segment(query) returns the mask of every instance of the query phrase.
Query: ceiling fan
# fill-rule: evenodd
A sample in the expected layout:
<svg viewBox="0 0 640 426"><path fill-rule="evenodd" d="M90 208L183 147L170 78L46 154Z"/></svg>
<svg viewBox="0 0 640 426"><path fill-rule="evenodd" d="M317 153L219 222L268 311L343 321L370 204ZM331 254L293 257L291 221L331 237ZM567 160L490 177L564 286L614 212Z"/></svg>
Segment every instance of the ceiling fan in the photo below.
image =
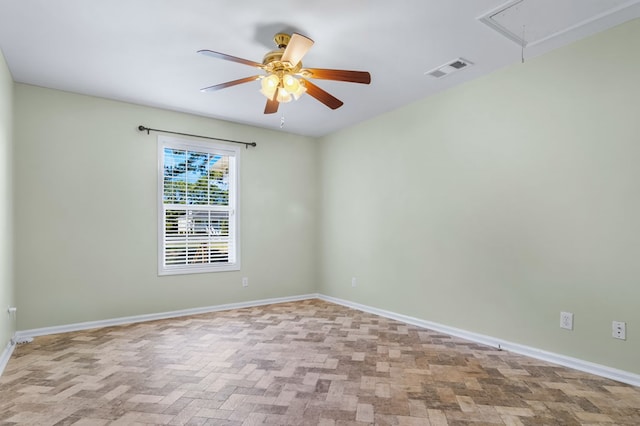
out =
<svg viewBox="0 0 640 426"><path fill-rule="evenodd" d="M289 34L279 33L274 36L274 42L278 48L266 54L261 63L209 50L198 50L199 54L252 66L265 71L266 75L255 75L203 88L202 92L214 91L253 81L261 80L261 91L267 98L264 114L271 114L277 112L280 103L289 102L302 96L305 92L331 109L337 109L344 103L307 79L321 79L366 84L370 84L371 78L368 72L360 71L308 68L303 68L301 60L315 42L311 39L297 33Z"/></svg>

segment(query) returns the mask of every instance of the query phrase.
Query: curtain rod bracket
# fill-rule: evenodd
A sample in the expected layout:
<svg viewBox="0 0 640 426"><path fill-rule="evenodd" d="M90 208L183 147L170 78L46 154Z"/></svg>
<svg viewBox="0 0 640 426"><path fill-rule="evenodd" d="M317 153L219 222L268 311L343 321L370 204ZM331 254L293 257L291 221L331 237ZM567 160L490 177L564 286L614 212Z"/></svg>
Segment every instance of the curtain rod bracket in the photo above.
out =
<svg viewBox="0 0 640 426"><path fill-rule="evenodd" d="M258 146L256 142L246 142L227 139L191 134L158 129L150 128L139 124L138 129L140 131L146 131L149 136L151 131L173 134L192 137L214 140L233 143L241 144L245 145L245 149L249 149L249 146L254 147Z"/></svg>

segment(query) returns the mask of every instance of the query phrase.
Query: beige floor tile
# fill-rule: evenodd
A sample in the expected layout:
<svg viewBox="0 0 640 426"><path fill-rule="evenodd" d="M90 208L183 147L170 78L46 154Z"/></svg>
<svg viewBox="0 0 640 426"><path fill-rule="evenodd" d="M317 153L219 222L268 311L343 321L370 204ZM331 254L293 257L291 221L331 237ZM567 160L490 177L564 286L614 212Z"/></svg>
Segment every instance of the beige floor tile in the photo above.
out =
<svg viewBox="0 0 640 426"><path fill-rule="evenodd" d="M40 337L16 348L0 380L0 422L16 425L72 425L81 426L165 424L174 425L287 425L360 426L369 424L390 425L425 425L500 424L504 425L593 424L640 425L640 389L603 378L502 351L319 300L308 300Z"/></svg>

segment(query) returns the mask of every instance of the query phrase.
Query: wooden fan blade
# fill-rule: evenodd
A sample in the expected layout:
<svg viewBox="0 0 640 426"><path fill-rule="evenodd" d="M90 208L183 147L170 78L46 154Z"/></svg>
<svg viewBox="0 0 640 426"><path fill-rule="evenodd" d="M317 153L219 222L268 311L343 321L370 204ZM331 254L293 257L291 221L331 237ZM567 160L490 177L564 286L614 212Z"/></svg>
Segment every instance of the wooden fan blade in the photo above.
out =
<svg viewBox="0 0 640 426"><path fill-rule="evenodd" d="M201 92L205 92L214 91L241 84L257 80L261 77L257 75L253 76L244 78L223 83L207 87L200 89Z"/></svg>
<svg viewBox="0 0 640 426"><path fill-rule="evenodd" d="M263 68L263 64L259 63L249 60L221 53L209 50L200 50L196 53L204 54L203 55L216 58L239 63L259 68Z"/></svg>
<svg viewBox="0 0 640 426"><path fill-rule="evenodd" d="M366 84L370 84L371 80L370 72L360 71L325 69L309 68L301 70L300 74L301 74L309 78L331 80Z"/></svg>
<svg viewBox="0 0 640 426"><path fill-rule="evenodd" d="M279 106L279 102L277 100L278 89L277 88L272 99L267 99L267 102L265 106L264 114L272 114L277 112Z"/></svg>
<svg viewBox="0 0 640 426"><path fill-rule="evenodd" d="M306 88L306 93L313 97L330 108L335 110L343 105L343 102L333 96L319 87L309 81L305 79L302 79Z"/></svg>
<svg viewBox="0 0 640 426"><path fill-rule="evenodd" d="M289 43L285 49L281 59L282 62L288 62L294 67L298 64L303 57L313 45L314 41L306 37L296 33L291 36Z"/></svg>

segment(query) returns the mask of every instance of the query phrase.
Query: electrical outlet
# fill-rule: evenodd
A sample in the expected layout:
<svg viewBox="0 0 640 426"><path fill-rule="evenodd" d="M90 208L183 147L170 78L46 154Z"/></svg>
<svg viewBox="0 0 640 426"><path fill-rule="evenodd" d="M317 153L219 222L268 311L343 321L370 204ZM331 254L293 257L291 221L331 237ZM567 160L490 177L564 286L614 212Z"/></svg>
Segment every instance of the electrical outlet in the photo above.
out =
<svg viewBox="0 0 640 426"><path fill-rule="evenodd" d="M243 277L242 280L242 286L244 287L248 287L249 283L248 277Z"/></svg>
<svg viewBox="0 0 640 426"><path fill-rule="evenodd" d="M616 338L617 339L626 340L626 324L625 322L613 321L612 324L612 337Z"/></svg>
<svg viewBox="0 0 640 426"><path fill-rule="evenodd" d="M351 283L352 287L357 287L357 281L356 277L352 277Z"/></svg>
<svg viewBox="0 0 640 426"><path fill-rule="evenodd" d="M560 317L560 327L565 329L572 330L573 330L573 313L567 312L561 312Z"/></svg>

